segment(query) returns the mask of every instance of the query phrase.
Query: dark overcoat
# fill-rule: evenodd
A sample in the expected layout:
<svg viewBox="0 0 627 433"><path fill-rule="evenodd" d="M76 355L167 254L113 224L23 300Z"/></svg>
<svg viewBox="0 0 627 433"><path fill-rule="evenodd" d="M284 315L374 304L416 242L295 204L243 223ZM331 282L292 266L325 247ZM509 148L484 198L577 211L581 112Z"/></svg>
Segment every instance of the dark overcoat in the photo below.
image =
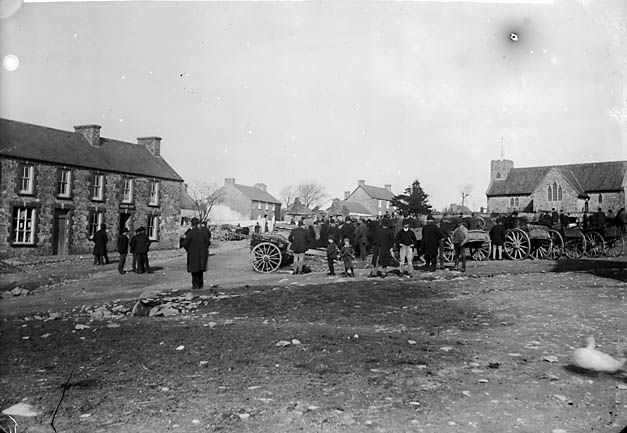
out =
<svg viewBox="0 0 627 433"><path fill-rule="evenodd" d="M101 229L96 232L93 237L94 247L93 254L97 256L101 256L105 255L107 251L107 247L108 237L106 231Z"/></svg>
<svg viewBox="0 0 627 433"><path fill-rule="evenodd" d="M150 246L151 242L148 236L145 232L138 232L131 240L131 248L135 253L140 254L147 254Z"/></svg>
<svg viewBox="0 0 627 433"><path fill-rule="evenodd" d="M422 228L422 240L423 244L424 254L430 256L434 256L438 254L439 244L442 239L444 239L445 235L439 227L432 223L431 223Z"/></svg>
<svg viewBox="0 0 627 433"><path fill-rule="evenodd" d="M293 252L297 254L306 252L310 243L309 234L302 226L293 229L289 235L288 239L291 243L291 248Z"/></svg>
<svg viewBox="0 0 627 433"><path fill-rule="evenodd" d="M191 273L207 271L208 251L210 242L210 238L208 230L198 227L194 227L187 232L182 244L187 253L187 272Z"/></svg>

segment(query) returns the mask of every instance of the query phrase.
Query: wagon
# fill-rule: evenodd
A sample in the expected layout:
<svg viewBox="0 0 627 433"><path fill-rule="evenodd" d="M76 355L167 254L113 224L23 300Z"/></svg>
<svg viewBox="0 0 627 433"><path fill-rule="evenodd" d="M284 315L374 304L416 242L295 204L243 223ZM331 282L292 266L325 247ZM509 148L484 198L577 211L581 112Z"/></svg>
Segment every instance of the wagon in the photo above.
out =
<svg viewBox="0 0 627 433"><path fill-rule="evenodd" d="M544 225L528 224L518 228L510 229L506 231L504 249L506 256L512 260L522 260L530 257L536 259L555 259L561 256L564 250L565 245L563 236L558 231Z"/></svg>
<svg viewBox="0 0 627 433"><path fill-rule="evenodd" d="M617 257L622 254L624 247L624 242L621 229L620 227L606 227L602 228L594 228L585 232L586 245L585 250L585 254L590 257L598 257L603 254L609 257Z"/></svg>
<svg viewBox="0 0 627 433"><path fill-rule="evenodd" d="M489 235L486 231L480 230L469 230L469 240L464 247L469 248L471 256L475 260L482 261L489 258L491 250L491 243ZM452 262L454 259L454 248L452 238L452 232L444 241L444 257L447 262Z"/></svg>
<svg viewBox="0 0 627 433"><path fill-rule="evenodd" d="M564 252L567 257L572 259L581 257L585 254L587 246L586 236L583 231L580 227L574 227L570 228L563 228L561 231L563 236L564 242Z"/></svg>
<svg viewBox="0 0 627 433"><path fill-rule="evenodd" d="M282 266L286 266L293 263L293 254L289 249L289 243L286 237L279 232L274 234L253 234L251 237L251 263L254 270L261 273L270 273L276 271Z"/></svg>

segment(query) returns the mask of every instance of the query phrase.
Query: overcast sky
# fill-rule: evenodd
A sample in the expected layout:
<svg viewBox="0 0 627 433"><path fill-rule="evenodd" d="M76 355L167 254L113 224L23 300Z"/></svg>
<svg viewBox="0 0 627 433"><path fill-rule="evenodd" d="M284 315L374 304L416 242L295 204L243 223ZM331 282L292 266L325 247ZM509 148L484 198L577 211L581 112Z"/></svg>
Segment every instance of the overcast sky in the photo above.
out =
<svg viewBox="0 0 627 433"><path fill-rule="evenodd" d="M625 115L627 2L623 0L574 0L543 4L407 2L146 2L27 3L0 23L0 56L13 54L20 60L17 70L0 69L0 116L70 131L78 124L100 124L102 137L134 142L137 136L162 136L162 154L183 178L222 184L226 176L244 185L264 182L279 200L282 187L307 181L323 183L331 199L355 188L359 178L376 187L389 183L397 194L418 178L436 210L459 200L463 184L473 189L467 201L475 210L484 205L491 161L502 153L518 167L627 159Z"/></svg>

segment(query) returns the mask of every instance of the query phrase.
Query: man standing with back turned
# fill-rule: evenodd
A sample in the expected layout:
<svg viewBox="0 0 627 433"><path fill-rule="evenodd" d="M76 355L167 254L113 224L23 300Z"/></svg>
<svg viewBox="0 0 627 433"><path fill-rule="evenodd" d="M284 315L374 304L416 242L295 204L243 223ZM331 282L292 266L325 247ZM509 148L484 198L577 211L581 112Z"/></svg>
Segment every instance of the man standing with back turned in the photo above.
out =
<svg viewBox="0 0 627 433"><path fill-rule="evenodd" d="M195 217L191 219L192 228L186 234L185 238L181 244L187 253L187 272L192 273L192 289L202 289L204 285L204 280L203 275L207 268L208 254L210 239L208 230L199 227L199 219Z"/></svg>

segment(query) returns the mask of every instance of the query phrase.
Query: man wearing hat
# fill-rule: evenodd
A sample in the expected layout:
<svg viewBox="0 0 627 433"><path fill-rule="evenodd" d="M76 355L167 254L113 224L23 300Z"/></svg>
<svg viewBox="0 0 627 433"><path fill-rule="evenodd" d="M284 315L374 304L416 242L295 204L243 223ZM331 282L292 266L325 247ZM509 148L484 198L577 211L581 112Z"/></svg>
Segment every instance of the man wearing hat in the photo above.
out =
<svg viewBox="0 0 627 433"><path fill-rule="evenodd" d="M148 273L152 273L149 266L148 255L148 251L151 241L146 233L146 229L142 226L137 229L137 233L131 240L130 245L132 250L136 256L137 260L137 273L143 273L147 271Z"/></svg>
<svg viewBox="0 0 627 433"><path fill-rule="evenodd" d="M187 251L187 272L191 273L192 277L192 289L203 289L204 281L203 275L207 268L208 252L210 241L209 230L199 227L199 219L195 217L191 219L192 228L188 230L182 243L182 247Z"/></svg>
<svg viewBox="0 0 627 433"><path fill-rule="evenodd" d="M118 238L117 247L119 255L119 260L118 271L121 275L125 273L124 268L126 259L129 249L129 239L127 235L128 231L127 227L123 227L120 234Z"/></svg>
<svg viewBox="0 0 627 433"><path fill-rule="evenodd" d="M432 216L428 216L427 221L427 225L423 227L422 234L423 245L426 263L425 266L425 270L432 272L436 270L439 247L445 237L445 236L441 229L436 225Z"/></svg>
<svg viewBox="0 0 627 433"><path fill-rule="evenodd" d="M400 269L404 275L408 275L411 276L413 269L413 247L417 240L414 231L409 229L409 220L405 219L402 223L402 229L396 234L395 241L399 246L399 253ZM407 270L404 270L406 259L407 261Z"/></svg>

